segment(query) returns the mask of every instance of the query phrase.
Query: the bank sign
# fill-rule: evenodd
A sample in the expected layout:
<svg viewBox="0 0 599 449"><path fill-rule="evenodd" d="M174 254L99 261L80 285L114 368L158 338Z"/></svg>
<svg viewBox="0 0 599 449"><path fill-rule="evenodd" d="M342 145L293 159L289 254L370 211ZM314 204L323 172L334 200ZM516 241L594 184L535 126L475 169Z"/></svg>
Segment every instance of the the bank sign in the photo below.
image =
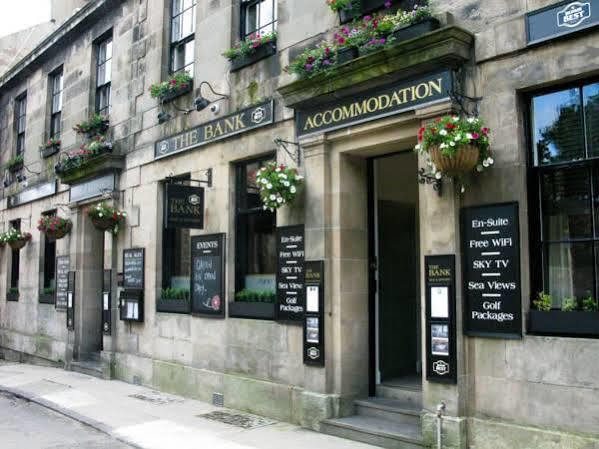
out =
<svg viewBox="0 0 599 449"><path fill-rule="evenodd" d="M527 44L534 44L582 30L595 26L599 24L599 0L584 0L582 1L566 1L526 14Z"/></svg>

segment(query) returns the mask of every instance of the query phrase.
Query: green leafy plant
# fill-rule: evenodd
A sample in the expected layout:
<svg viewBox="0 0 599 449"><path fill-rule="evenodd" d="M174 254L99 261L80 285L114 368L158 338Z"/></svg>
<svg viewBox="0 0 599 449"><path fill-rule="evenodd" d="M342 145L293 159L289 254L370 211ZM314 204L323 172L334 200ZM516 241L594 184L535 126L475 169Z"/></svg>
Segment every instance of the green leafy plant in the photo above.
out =
<svg viewBox="0 0 599 449"><path fill-rule="evenodd" d="M105 134L108 129L109 123L108 118L102 115L98 114L93 114L89 119L78 124L73 128L78 134L86 134L91 136L96 135L101 135Z"/></svg>
<svg viewBox="0 0 599 449"><path fill-rule="evenodd" d="M166 96L186 90L191 86L193 79L188 72L180 72L172 75L165 81L151 85L149 89L152 98L164 99Z"/></svg>
<svg viewBox="0 0 599 449"><path fill-rule="evenodd" d="M276 303L276 292L273 290L260 290L244 289L236 293L235 298L237 302L253 302L272 303Z"/></svg>
<svg viewBox="0 0 599 449"><path fill-rule="evenodd" d="M270 210L271 212L286 204L293 202L298 192L298 188L303 182L303 177L297 173L297 169L293 168L289 168L282 164L278 165L274 162L270 162L259 170L256 177L256 181L259 187L264 210Z"/></svg>
<svg viewBox="0 0 599 449"><path fill-rule="evenodd" d="M190 301L190 290L182 288L166 288L161 290L161 300L179 300Z"/></svg>
<svg viewBox="0 0 599 449"><path fill-rule="evenodd" d="M588 312L598 312L599 310L599 306L597 302L592 296L588 296L588 297L582 299L582 307L583 311Z"/></svg>
<svg viewBox="0 0 599 449"><path fill-rule="evenodd" d="M551 311L552 307L552 296L543 292L539 292L537 297L538 298L533 301L533 304L538 311Z"/></svg>
<svg viewBox="0 0 599 449"><path fill-rule="evenodd" d="M44 287L42 291L44 295L51 295L55 294L56 290L56 288L54 287Z"/></svg>
<svg viewBox="0 0 599 449"><path fill-rule="evenodd" d="M269 43L276 43L277 39L277 34L276 31L265 33L256 32L245 39L239 42L233 47L224 52L223 56L232 61L237 58L250 55L256 52L257 49Z"/></svg>
<svg viewBox="0 0 599 449"><path fill-rule="evenodd" d="M24 164L24 157L21 153L8 160L6 164L5 163L5 168L9 170L13 169Z"/></svg>
<svg viewBox="0 0 599 449"><path fill-rule="evenodd" d="M92 159L103 154L112 152L113 146L111 142L107 140L105 136L101 135L94 135L87 144L84 144L77 150L67 153L66 157L62 158L55 167L55 172L58 174L65 174L82 166Z"/></svg>
<svg viewBox="0 0 599 449"><path fill-rule="evenodd" d="M568 297L563 299L562 306L562 311L568 312L575 311L577 308L577 302L575 298Z"/></svg>
<svg viewBox="0 0 599 449"><path fill-rule="evenodd" d="M325 0L330 9L335 12L342 11L340 10L352 11L356 10L359 11L360 2L355 0Z"/></svg>
<svg viewBox="0 0 599 449"><path fill-rule="evenodd" d="M8 289L8 293L10 294L17 295L19 294L19 289L16 287L9 287Z"/></svg>

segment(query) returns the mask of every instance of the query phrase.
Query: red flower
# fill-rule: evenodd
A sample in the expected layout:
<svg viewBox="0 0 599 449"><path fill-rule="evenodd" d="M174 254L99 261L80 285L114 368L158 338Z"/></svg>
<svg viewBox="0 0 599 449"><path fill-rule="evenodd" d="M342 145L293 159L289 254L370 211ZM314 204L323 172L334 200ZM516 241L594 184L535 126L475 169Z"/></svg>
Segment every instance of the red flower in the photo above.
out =
<svg viewBox="0 0 599 449"><path fill-rule="evenodd" d="M456 125L451 123L447 123L446 126L447 129L455 129L456 127Z"/></svg>
<svg viewBox="0 0 599 449"><path fill-rule="evenodd" d="M174 85L178 82L174 79L171 79L170 82L171 85Z"/></svg>
<svg viewBox="0 0 599 449"><path fill-rule="evenodd" d="M437 123L441 122L441 118L436 118L435 121Z"/></svg>
<svg viewBox="0 0 599 449"><path fill-rule="evenodd" d="M482 129L482 133L485 135L487 135L489 131L489 128L485 128L487 127L483 128Z"/></svg>

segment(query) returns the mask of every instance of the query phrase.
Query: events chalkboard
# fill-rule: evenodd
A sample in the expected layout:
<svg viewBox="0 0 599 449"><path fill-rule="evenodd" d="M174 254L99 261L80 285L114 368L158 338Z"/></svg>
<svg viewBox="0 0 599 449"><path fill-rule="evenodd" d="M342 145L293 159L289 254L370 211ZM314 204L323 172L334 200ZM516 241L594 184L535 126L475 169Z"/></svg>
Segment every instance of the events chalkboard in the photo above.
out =
<svg viewBox="0 0 599 449"><path fill-rule="evenodd" d="M144 290L144 248L135 248L133 249L125 249L123 252L123 261L124 287L127 289L131 289Z"/></svg>
<svg viewBox="0 0 599 449"><path fill-rule="evenodd" d="M67 294L68 288L68 281L69 269L70 265L69 256L58 256L56 259L56 300L55 305L56 309L63 310L67 310L68 300Z"/></svg>
<svg viewBox="0 0 599 449"><path fill-rule="evenodd" d="M215 234L209 235L195 236L191 238L191 261L192 265L191 282L192 313L215 317L224 317L225 308L224 303L224 296L225 238L225 234Z"/></svg>
<svg viewBox="0 0 599 449"><path fill-rule="evenodd" d="M517 203L505 203L499 204L466 208L462 209L462 246L465 264L463 269L465 300L464 332L468 335L488 336L506 338L521 338L522 332L520 265L519 220Z"/></svg>
<svg viewBox="0 0 599 449"><path fill-rule="evenodd" d="M277 303L276 312L277 320L302 324L304 320L305 308L305 248L304 225L277 228Z"/></svg>

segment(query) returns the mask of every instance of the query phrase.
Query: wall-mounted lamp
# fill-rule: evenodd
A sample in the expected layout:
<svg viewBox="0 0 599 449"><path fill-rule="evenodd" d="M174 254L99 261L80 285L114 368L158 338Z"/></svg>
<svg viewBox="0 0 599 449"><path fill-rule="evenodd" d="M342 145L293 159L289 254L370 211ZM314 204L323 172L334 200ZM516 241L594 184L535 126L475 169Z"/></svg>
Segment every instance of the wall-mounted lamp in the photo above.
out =
<svg viewBox="0 0 599 449"><path fill-rule="evenodd" d="M194 101L194 104L196 111L200 111L204 109L213 103L226 99L231 98L227 95L215 92L209 82L204 81L200 83L198 90L199 90L199 94ZM212 101L208 100L202 96L202 85L207 85L213 95L221 97Z"/></svg>
<svg viewBox="0 0 599 449"><path fill-rule="evenodd" d="M160 124L164 123L172 118L170 114L164 111L160 111L157 116L159 124Z"/></svg>

